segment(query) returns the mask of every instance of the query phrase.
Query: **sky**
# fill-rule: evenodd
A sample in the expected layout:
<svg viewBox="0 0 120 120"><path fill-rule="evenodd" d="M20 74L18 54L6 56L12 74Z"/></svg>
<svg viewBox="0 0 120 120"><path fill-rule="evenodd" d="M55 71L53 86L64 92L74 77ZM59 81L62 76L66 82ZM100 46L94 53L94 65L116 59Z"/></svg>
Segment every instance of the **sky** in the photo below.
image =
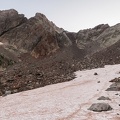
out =
<svg viewBox="0 0 120 120"><path fill-rule="evenodd" d="M37 12L45 14L46 16L49 20L54 22L58 27L63 28L68 31L75 32L76 32L82 29L92 28L99 24L105 24L114 25L118 23L120 23L120 0L0 0L0 10L12 9L16 9L20 14L25 14L26 17L29 18L34 16Z"/></svg>

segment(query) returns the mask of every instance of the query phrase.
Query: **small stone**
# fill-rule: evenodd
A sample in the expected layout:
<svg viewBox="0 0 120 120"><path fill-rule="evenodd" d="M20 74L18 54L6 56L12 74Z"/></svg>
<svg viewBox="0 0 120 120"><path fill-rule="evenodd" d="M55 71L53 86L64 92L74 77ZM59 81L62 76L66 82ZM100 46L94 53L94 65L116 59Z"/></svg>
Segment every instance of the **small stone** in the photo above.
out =
<svg viewBox="0 0 120 120"><path fill-rule="evenodd" d="M16 89L12 91L15 93L17 93L19 91Z"/></svg>
<svg viewBox="0 0 120 120"><path fill-rule="evenodd" d="M41 77L37 77L37 80L41 80Z"/></svg>
<svg viewBox="0 0 120 120"><path fill-rule="evenodd" d="M96 83L100 83L100 81L99 81Z"/></svg>
<svg viewBox="0 0 120 120"><path fill-rule="evenodd" d="M5 92L4 96L9 95L12 93L10 90L9 91L5 91Z"/></svg>
<svg viewBox="0 0 120 120"><path fill-rule="evenodd" d="M95 72L94 75L98 75L99 74Z"/></svg>
<svg viewBox="0 0 120 120"><path fill-rule="evenodd" d="M22 74L18 74L18 77L22 77Z"/></svg>
<svg viewBox="0 0 120 120"><path fill-rule="evenodd" d="M36 82L36 85L39 85L39 82Z"/></svg>
<svg viewBox="0 0 120 120"><path fill-rule="evenodd" d="M10 89L9 91L5 91L5 94L11 94L11 93Z"/></svg>

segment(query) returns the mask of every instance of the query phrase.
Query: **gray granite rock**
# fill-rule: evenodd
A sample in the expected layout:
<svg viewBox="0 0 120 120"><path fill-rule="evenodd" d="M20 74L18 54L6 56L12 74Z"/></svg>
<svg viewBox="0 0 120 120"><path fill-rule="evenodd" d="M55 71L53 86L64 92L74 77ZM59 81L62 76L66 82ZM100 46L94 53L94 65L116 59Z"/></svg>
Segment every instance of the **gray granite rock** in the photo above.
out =
<svg viewBox="0 0 120 120"><path fill-rule="evenodd" d="M105 103L96 103L92 104L88 110L89 110L97 112L107 111L112 110L112 108L109 104Z"/></svg>

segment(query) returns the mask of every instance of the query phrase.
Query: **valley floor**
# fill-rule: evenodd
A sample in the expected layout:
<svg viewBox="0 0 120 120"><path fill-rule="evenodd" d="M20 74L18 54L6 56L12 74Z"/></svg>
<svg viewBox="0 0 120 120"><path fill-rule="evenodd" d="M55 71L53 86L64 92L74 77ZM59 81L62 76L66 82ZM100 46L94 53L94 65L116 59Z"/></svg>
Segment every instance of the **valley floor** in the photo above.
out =
<svg viewBox="0 0 120 120"><path fill-rule="evenodd" d="M76 78L74 80L67 82L50 85L40 88L23 92L10 95L4 97L0 97L0 120L120 120L120 91L106 91L106 90L111 84L109 81L117 77L120 77L120 65L108 65L103 68L93 69L92 70L78 71L74 74L76 74ZM105 112L93 112L88 110L89 107L94 103L98 103L100 102L104 102L109 103L109 104L113 109L113 110ZM110 98L111 100L110 101L106 100L102 101L96 100L101 96L105 96ZM94 73L96 73L99 75L94 75Z"/></svg>

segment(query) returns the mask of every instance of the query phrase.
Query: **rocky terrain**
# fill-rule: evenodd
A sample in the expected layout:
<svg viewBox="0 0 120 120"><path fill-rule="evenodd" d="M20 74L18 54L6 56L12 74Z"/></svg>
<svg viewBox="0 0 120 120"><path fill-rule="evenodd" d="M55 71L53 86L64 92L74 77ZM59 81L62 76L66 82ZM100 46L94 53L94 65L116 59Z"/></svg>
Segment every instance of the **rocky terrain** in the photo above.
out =
<svg viewBox="0 0 120 120"><path fill-rule="evenodd" d="M120 53L119 49L120 45L120 24L116 24L115 26L110 26L107 24L102 24L89 29L81 30L76 33L74 32L70 32L66 31L62 28L57 27L53 22L48 20L46 16L40 13L36 13L35 16L28 19L22 14L19 14L14 8L9 10L0 11L0 70L0 95L5 96L5 95L27 90L29 90L40 87L61 82L69 81L75 78L74 72L78 70L88 69L102 67L107 64L119 64L120 58Z"/></svg>

